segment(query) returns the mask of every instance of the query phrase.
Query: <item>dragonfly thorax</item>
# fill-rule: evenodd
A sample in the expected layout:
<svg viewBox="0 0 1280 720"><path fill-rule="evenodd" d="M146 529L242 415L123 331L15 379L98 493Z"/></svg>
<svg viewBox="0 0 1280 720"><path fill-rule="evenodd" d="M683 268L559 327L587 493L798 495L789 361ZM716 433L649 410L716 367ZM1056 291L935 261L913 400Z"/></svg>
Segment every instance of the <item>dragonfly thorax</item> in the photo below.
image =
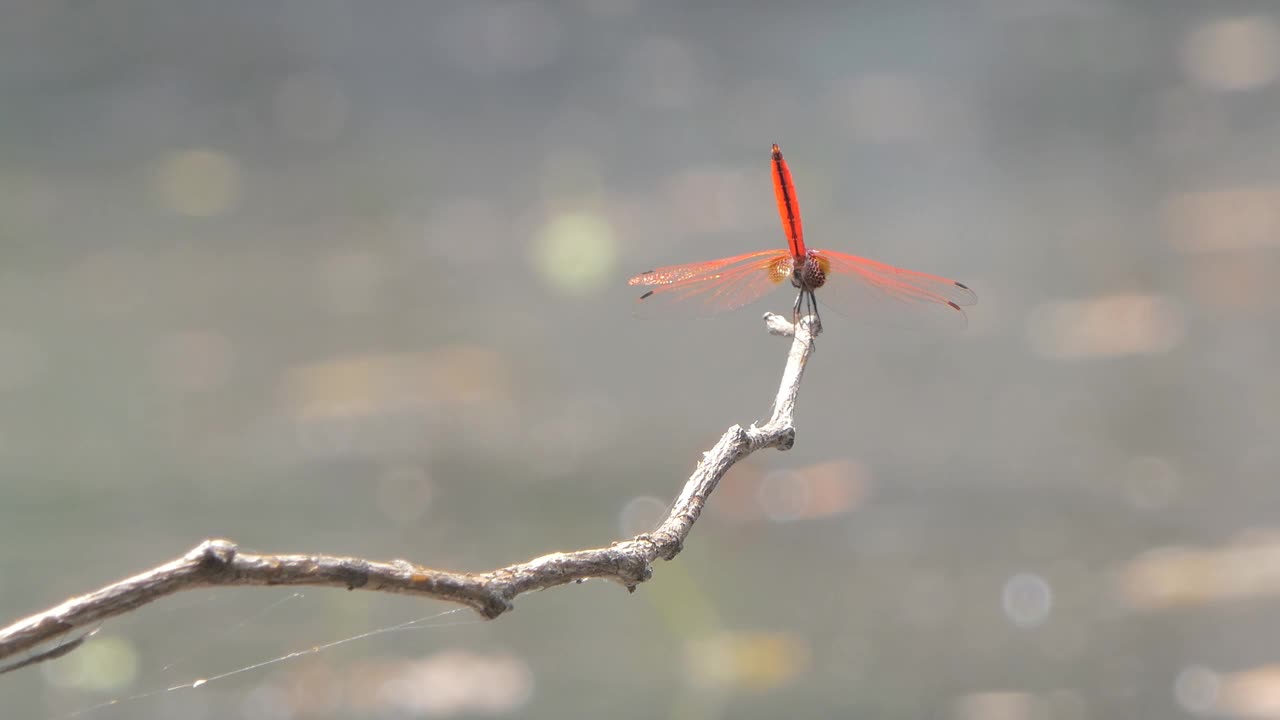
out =
<svg viewBox="0 0 1280 720"><path fill-rule="evenodd" d="M792 286L802 290L814 290L823 286L826 279L826 269L823 261L810 250L802 260L798 259L793 260L793 267L791 275Z"/></svg>

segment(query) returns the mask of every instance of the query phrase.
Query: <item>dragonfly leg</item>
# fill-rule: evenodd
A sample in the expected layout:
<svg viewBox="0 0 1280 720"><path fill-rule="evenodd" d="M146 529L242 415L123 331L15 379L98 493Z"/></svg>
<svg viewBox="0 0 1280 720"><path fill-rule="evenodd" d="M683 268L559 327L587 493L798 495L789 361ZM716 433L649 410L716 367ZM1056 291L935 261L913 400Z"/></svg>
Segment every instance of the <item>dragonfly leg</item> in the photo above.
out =
<svg viewBox="0 0 1280 720"><path fill-rule="evenodd" d="M810 289L801 289L793 306L793 323L798 331L801 322L805 316L812 316L811 332L814 337L822 332L822 325L814 292Z"/></svg>
<svg viewBox="0 0 1280 720"><path fill-rule="evenodd" d="M813 326L812 331L815 336L822 332L822 324L816 299L816 295L812 289L807 292L808 298L808 303L809 313L813 318Z"/></svg>

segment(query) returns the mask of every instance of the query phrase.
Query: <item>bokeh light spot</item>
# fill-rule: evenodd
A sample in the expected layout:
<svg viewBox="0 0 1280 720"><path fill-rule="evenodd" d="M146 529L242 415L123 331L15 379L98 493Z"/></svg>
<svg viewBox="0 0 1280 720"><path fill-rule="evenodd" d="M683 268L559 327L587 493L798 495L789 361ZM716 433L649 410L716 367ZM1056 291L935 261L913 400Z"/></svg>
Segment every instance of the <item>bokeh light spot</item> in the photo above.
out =
<svg viewBox="0 0 1280 720"><path fill-rule="evenodd" d="M1219 90L1252 90L1266 85L1274 80L1280 68L1280 41L1275 27L1269 20L1262 18L1232 18L1209 22L1196 29L1188 39L1183 52L1184 65L1188 74L1200 84Z"/></svg>
<svg viewBox="0 0 1280 720"><path fill-rule="evenodd" d="M154 181L162 204L171 211L194 217L210 217L227 213L235 208L240 194L241 175L238 162L227 154L205 149L194 149L167 154L160 163Z"/></svg>
<svg viewBox="0 0 1280 720"><path fill-rule="evenodd" d="M955 701L953 715L956 720L1041 720L1047 717L1047 709L1045 701L1040 697L1031 693L1015 691L988 691L972 693L961 697Z"/></svg>
<svg viewBox="0 0 1280 720"><path fill-rule="evenodd" d="M92 639L83 646L58 662L48 663L42 666L48 681L58 687L97 691L114 691L125 687L133 682L137 674L139 659L135 648L127 639L115 636L98 637Z"/></svg>
<svg viewBox="0 0 1280 720"><path fill-rule="evenodd" d="M725 632L687 642L685 656L688 682L695 687L707 689L736 689L764 691L786 686L807 670L811 661L811 649L806 639L792 634L756 632Z"/></svg>
<svg viewBox="0 0 1280 720"><path fill-rule="evenodd" d="M803 516L809 501L809 489L807 479L794 470L779 470L768 473L759 486L757 499L763 513L772 521L782 523L793 521Z"/></svg>
<svg viewBox="0 0 1280 720"><path fill-rule="evenodd" d="M666 513L668 508L667 501L651 496L639 496L627 501L619 515L619 528L621 537L631 537L654 530Z"/></svg>
<svg viewBox="0 0 1280 720"><path fill-rule="evenodd" d="M1165 353L1180 345L1185 336L1184 314L1180 306L1167 297L1139 294L1118 294L1081 301L1046 304L1034 307L1028 318L1027 330L1030 344L1039 354L1060 359L1133 355Z"/></svg>
<svg viewBox="0 0 1280 720"><path fill-rule="evenodd" d="M1178 675L1174 684L1174 694L1179 706L1190 713L1199 715L1210 714L1217 704L1221 685L1221 681L1217 673L1203 666L1194 665L1184 668Z"/></svg>
<svg viewBox="0 0 1280 720"><path fill-rule="evenodd" d="M1040 626L1048 619L1052 606L1052 589L1045 579L1035 574L1025 573L1013 576L1006 581L1002 591L1002 608L1007 619L1017 627L1028 629Z"/></svg>
<svg viewBox="0 0 1280 720"><path fill-rule="evenodd" d="M1247 249L1270 248L1280 244L1280 189L1272 185L1221 187L1208 190L1175 194L1169 197L1162 212L1165 231L1170 242L1178 251L1189 253L1220 253Z"/></svg>
<svg viewBox="0 0 1280 720"><path fill-rule="evenodd" d="M568 295L584 295L599 289L609 278L615 266L617 249L617 242L613 229L605 219L594 214L581 212L562 214L552 219L537 236L533 249L533 260L536 268L545 281L557 290Z"/></svg>
<svg viewBox="0 0 1280 720"><path fill-rule="evenodd" d="M362 715L374 715L382 717L440 717L513 715L529 702L535 688L535 678L527 661L510 653L482 654L460 649L442 651L427 657L393 665L383 662L380 671L370 664L360 670L356 676L367 678L373 690L367 701L361 702L361 696L369 693L353 688L346 706Z"/></svg>

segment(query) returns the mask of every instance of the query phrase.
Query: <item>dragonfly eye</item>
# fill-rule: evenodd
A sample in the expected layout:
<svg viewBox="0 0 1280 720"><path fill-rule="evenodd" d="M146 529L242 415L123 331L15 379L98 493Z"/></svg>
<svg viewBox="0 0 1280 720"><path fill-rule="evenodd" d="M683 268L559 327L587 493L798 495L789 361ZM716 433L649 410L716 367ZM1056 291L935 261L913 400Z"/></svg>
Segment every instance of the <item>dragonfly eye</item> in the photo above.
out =
<svg viewBox="0 0 1280 720"><path fill-rule="evenodd" d="M826 273L822 263L819 258L809 256L805 261L797 273L798 277L793 280L797 287L802 287L810 289L816 289L822 287L825 283L826 277Z"/></svg>

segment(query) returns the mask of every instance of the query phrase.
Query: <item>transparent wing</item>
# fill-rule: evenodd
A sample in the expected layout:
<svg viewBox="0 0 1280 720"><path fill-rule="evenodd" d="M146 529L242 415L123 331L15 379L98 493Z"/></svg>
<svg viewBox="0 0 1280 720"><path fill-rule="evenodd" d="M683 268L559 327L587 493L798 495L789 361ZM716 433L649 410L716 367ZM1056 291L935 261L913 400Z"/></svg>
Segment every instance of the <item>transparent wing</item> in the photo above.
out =
<svg viewBox="0 0 1280 720"><path fill-rule="evenodd" d="M792 262L789 252L782 250L769 250L705 262L659 268L637 275L628 281L628 285L651 287L640 298L638 312L644 314L678 308L682 311L708 314L739 308L757 300L784 281L790 278Z"/></svg>
<svg viewBox="0 0 1280 720"><path fill-rule="evenodd" d="M814 250L813 253L827 269L826 283L815 293L820 302L842 314L902 326L936 325L963 328L968 322L962 307L977 303L977 294L961 283L947 278L900 268L865 258L829 250Z"/></svg>

